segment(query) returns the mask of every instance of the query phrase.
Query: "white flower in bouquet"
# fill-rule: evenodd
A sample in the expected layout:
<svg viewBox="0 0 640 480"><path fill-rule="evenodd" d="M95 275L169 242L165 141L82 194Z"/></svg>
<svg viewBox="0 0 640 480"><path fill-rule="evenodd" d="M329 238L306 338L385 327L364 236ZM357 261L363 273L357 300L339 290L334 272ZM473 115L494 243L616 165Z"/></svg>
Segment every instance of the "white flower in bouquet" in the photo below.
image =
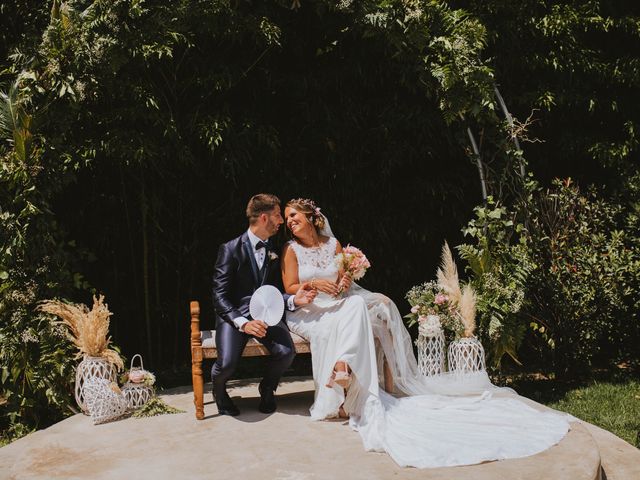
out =
<svg viewBox="0 0 640 480"><path fill-rule="evenodd" d="M419 335L421 335L430 338L434 337L442 333L443 329L441 324L440 319L437 315L428 315L426 316L422 316L418 318L419 326Z"/></svg>

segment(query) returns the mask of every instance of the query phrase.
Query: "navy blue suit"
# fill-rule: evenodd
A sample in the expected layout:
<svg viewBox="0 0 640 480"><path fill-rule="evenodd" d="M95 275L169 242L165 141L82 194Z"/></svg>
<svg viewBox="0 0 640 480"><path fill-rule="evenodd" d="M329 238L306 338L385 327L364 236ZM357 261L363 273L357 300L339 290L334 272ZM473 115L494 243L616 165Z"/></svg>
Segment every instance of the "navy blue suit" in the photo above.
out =
<svg viewBox="0 0 640 480"><path fill-rule="evenodd" d="M214 394L218 402L226 396L226 382L231 378L248 340L252 337L239 330L232 321L236 318L244 317L250 320L249 305L253 292L262 285L272 285L283 291L279 258L271 260L267 253L262 269L258 268L247 232L219 247L213 280L213 302L217 317L216 328L216 342L218 357L212 368L212 377ZM271 353L264 378L261 383L262 387L275 390L283 373L291 364L295 355L295 349L284 318L275 326L268 327L265 337L257 338ZM283 302L291 295L283 294Z"/></svg>

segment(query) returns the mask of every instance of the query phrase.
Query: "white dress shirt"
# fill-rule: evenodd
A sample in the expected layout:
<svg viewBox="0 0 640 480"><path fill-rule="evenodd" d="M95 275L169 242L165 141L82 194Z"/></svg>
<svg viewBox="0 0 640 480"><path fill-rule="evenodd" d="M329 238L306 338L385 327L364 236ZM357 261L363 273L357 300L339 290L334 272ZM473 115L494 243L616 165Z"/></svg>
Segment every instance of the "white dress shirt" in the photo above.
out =
<svg viewBox="0 0 640 480"><path fill-rule="evenodd" d="M259 269L261 269L265 262L267 253L265 248L261 248L256 250L255 246L260 241L266 242L268 239L264 240L260 238L252 232L250 227L247 232L249 240L251 245L251 249L255 256L256 263ZM250 320L242 316L232 320L238 329L242 330L242 326ZM288 298L286 305L289 311L294 311L296 308L294 301L294 297L293 295Z"/></svg>

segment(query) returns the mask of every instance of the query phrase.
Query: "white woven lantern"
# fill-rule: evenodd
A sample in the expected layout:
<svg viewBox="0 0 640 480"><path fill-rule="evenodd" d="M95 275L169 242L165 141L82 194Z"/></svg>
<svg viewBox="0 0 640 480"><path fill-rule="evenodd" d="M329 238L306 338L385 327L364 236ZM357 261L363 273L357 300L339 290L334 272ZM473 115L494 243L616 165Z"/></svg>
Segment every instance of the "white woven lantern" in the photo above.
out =
<svg viewBox="0 0 640 480"><path fill-rule="evenodd" d="M84 385L90 378L98 378L108 380L110 382L116 382L116 367L111 363L102 357L97 357L85 356L82 361L78 364L76 371L75 392L75 398L78 405L85 414L89 414L88 408L85 401Z"/></svg>
<svg viewBox="0 0 640 480"><path fill-rule="evenodd" d="M84 392L86 405L94 423L97 424L105 423L122 417L127 412L127 401L116 383L100 378L92 377L86 381L83 388Z"/></svg>
<svg viewBox="0 0 640 480"><path fill-rule="evenodd" d="M431 376L440 374L444 371L445 363L445 343L444 334L439 316L435 315L427 315L429 316L419 318L419 336L416 344L418 347L418 366L421 373L426 376Z"/></svg>
<svg viewBox="0 0 640 480"><path fill-rule="evenodd" d="M441 330L436 336L428 337L420 334L416 343L418 348L418 367L421 374L425 376L429 376L438 375L445 371L445 340L443 332Z"/></svg>
<svg viewBox="0 0 640 480"><path fill-rule="evenodd" d="M474 337L467 337L451 342L448 349L448 367L450 372L459 373L467 373L481 371L485 371L485 353L482 345L478 339Z"/></svg>
<svg viewBox="0 0 640 480"><path fill-rule="evenodd" d="M123 394L127 401L128 410L134 410L144 405L153 396L153 387L144 381L150 377L155 380L154 376L143 368L142 356L137 354L132 357L130 369L128 373L128 380L122 388ZM140 362L140 367L134 367L134 362L137 357Z"/></svg>
<svg viewBox="0 0 640 480"><path fill-rule="evenodd" d="M122 388L123 395L126 398L128 410L134 410L144 405L149 401L153 394L153 387L150 387L143 384L134 384L128 381Z"/></svg>

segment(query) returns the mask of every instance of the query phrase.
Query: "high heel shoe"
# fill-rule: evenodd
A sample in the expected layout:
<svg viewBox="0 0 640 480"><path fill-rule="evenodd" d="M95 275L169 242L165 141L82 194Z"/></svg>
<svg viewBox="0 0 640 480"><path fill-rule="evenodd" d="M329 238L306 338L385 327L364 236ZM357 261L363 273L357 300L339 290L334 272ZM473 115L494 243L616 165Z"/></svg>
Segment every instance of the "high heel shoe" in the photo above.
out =
<svg viewBox="0 0 640 480"><path fill-rule="evenodd" d="M348 389L351 383L352 379L351 374L347 371L334 371L334 375L333 378L334 382L340 386L344 389Z"/></svg>
<svg viewBox="0 0 640 480"><path fill-rule="evenodd" d="M326 384L326 387L331 388L336 384L337 384L344 389L348 389L351 383L352 379L352 375L348 370L348 367L345 363L345 367L347 370L342 370L338 371L334 369L331 376Z"/></svg>

